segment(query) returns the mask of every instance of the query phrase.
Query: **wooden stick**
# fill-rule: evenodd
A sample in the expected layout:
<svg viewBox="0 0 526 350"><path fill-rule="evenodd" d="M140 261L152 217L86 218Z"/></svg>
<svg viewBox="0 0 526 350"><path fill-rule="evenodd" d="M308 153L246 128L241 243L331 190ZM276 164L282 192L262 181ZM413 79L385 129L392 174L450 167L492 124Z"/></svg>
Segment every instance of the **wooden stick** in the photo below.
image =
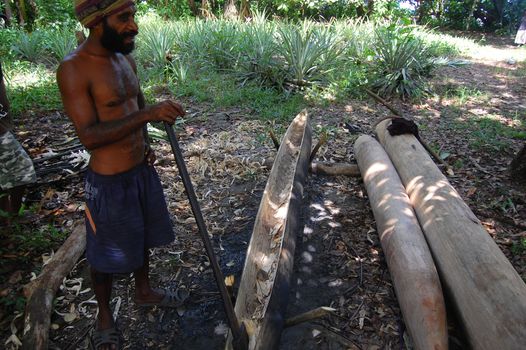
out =
<svg viewBox="0 0 526 350"><path fill-rule="evenodd" d="M334 313L336 309L328 307L323 306L290 318L285 321L284 327L286 328L310 321L321 318L327 315Z"/></svg>
<svg viewBox="0 0 526 350"><path fill-rule="evenodd" d="M388 103L388 102L372 91L366 88L365 89L366 93L368 94L387 108L394 114L400 117L403 117L403 114L395 108Z"/></svg>
<svg viewBox="0 0 526 350"><path fill-rule="evenodd" d="M345 175L355 177L360 177L360 170L356 164L342 163L324 163L316 162L311 164L309 169L311 173L319 175Z"/></svg>
<svg viewBox="0 0 526 350"><path fill-rule="evenodd" d="M325 144L327 140L327 135L325 132L321 134L320 139L312 151L310 156L309 163L310 165L314 159L321 146Z"/></svg>
<svg viewBox="0 0 526 350"><path fill-rule="evenodd" d="M269 129L269 134L273 142L274 146L276 150L279 150L280 144L274 133L272 129Z"/></svg>
<svg viewBox="0 0 526 350"><path fill-rule="evenodd" d="M55 254L51 260L44 268L41 274L34 280L24 286L24 294L27 299L24 320L24 329L22 349L26 350L43 349L47 349L50 324L50 318L53 307L53 299L65 276L67 276L84 251L86 242L86 233L84 223L78 223L68 238Z"/></svg>

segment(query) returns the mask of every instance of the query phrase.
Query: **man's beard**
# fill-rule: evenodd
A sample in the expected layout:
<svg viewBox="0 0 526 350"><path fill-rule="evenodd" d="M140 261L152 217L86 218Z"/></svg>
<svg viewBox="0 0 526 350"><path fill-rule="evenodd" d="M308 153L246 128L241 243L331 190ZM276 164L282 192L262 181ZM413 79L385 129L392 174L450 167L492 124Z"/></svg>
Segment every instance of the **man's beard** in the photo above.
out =
<svg viewBox="0 0 526 350"><path fill-rule="evenodd" d="M101 39L101 45L108 50L126 55L130 53L134 50L135 46L134 42L129 43L125 43L124 40L131 37L132 38L139 34L135 31L131 31L120 34L114 29L108 25L106 20L103 20L103 31Z"/></svg>

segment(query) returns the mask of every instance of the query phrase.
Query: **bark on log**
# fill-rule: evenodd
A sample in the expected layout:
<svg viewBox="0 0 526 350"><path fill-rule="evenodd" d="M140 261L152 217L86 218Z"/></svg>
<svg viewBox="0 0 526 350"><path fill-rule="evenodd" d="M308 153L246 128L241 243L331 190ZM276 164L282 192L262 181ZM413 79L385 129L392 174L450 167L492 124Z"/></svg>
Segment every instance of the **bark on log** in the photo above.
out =
<svg viewBox="0 0 526 350"><path fill-rule="evenodd" d="M85 250L86 238L86 233L84 223L77 224L68 238L55 254L52 259L44 268L41 274L34 280L27 284L24 288L24 293L27 299L24 321L24 332L22 349L27 350L44 349L48 349L48 339L50 323L50 318L53 306L53 299L65 276L67 276Z"/></svg>
<svg viewBox="0 0 526 350"><path fill-rule="evenodd" d="M458 193L439 170L413 135L403 135L392 137L387 132L388 120L378 125L376 131L382 144L389 155L398 172L412 203L434 258L443 286L454 305L467 334L468 340L474 349L520 349L526 344L526 285L502 252Z"/></svg>
<svg viewBox="0 0 526 350"><path fill-rule="evenodd" d="M404 319L416 349L447 349L448 345L446 313L445 305L439 278L432 256L410 202L408 196L394 167L381 145L372 137L364 135L359 137L355 143L354 150L375 218L380 240L395 287L396 293Z"/></svg>

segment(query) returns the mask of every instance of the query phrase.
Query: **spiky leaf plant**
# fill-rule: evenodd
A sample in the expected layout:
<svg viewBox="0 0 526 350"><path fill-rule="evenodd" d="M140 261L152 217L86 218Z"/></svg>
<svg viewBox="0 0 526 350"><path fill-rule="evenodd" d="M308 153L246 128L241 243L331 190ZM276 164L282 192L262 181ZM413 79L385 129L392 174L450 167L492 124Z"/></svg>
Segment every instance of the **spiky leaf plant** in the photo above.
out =
<svg viewBox="0 0 526 350"><path fill-rule="evenodd" d="M239 23L221 20L212 20L207 22L209 25L209 37L210 41L208 47L208 60L217 70L228 70L235 64L239 55L238 44L238 38L239 34L238 29Z"/></svg>
<svg viewBox="0 0 526 350"><path fill-rule="evenodd" d="M274 27L270 22L256 20L245 26L241 35L240 46L240 56L235 73L241 79L243 84L249 80L257 82L261 85L278 87L282 85L284 75L283 66L276 55L276 46L273 33Z"/></svg>
<svg viewBox="0 0 526 350"><path fill-rule="evenodd" d="M44 57L45 49L43 43L43 36L40 32L36 31L32 33L28 33L21 31L16 41L11 48L14 53L21 58L29 61L35 63L40 60Z"/></svg>
<svg viewBox="0 0 526 350"><path fill-rule="evenodd" d="M278 41L279 39L278 51L286 62L289 82L300 87L311 85L313 82L322 81L327 73L336 67L337 60L343 52L340 45L340 38L332 34L329 28L323 27L316 27L312 22L304 21L301 27L286 25L282 25L278 30Z"/></svg>
<svg viewBox="0 0 526 350"><path fill-rule="evenodd" d="M140 55L145 62L149 62L149 65L162 70L169 62L170 58L170 53L175 44L176 37L174 29L172 24L166 23L159 25L154 22L144 26L141 31L139 38Z"/></svg>
<svg viewBox="0 0 526 350"><path fill-rule="evenodd" d="M58 29L48 35L47 40L47 48L50 52L52 57L58 62L62 61L68 54L75 50L77 43L75 36L72 30L66 29Z"/></svg>
<svg viewBox="0 0 526 350"><path fill-rule="evenodd" d="M376 79L373 84L379 94L384 96L397 95L403 98L417 95L425 91L422 80L422 76L429 72L432 67L430 64L430 58L426 52L427 47L424 42L413 35L413 29L406 27L398 27L394 24L389 26L382 28L376 30L376 40L374 44L374 48L376 55L375 69L376 73Z"/></svg>

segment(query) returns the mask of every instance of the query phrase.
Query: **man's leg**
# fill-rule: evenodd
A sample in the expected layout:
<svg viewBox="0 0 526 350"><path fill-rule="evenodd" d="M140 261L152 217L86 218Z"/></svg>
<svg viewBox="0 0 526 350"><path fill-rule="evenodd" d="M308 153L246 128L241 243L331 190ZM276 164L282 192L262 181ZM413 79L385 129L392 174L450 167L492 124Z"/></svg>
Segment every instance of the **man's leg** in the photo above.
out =
<svg viewBox="0 0 526 350"><path fill-rule="evenodd" d="M96 329L108 329L114 327L114 322L112 314L110 307L110 303L112 288L112 274L105 273L101 273L91 268L91 277L98 306L99 310L98 315Z"/></svg>
<svg viewBox="0 0 526 350"><path fill-rule="evenodd" d="M8 190L0 192L0 208L4 213L10 215L5 218L0 216L0 222L4 222L9 224L11 217L17 214L21 206L24 190L24 186L19 186Z"/></svg>
<svg viewBox="0 0 526 350"><path fill-rule="evenodd" d="M164 296L154 291L151 287L149 277L149 252L147 248L144 254L144 263L139 269L134 272L135 284L135 301L140 304L143 303L157 303L161 301Z"/></svg>

